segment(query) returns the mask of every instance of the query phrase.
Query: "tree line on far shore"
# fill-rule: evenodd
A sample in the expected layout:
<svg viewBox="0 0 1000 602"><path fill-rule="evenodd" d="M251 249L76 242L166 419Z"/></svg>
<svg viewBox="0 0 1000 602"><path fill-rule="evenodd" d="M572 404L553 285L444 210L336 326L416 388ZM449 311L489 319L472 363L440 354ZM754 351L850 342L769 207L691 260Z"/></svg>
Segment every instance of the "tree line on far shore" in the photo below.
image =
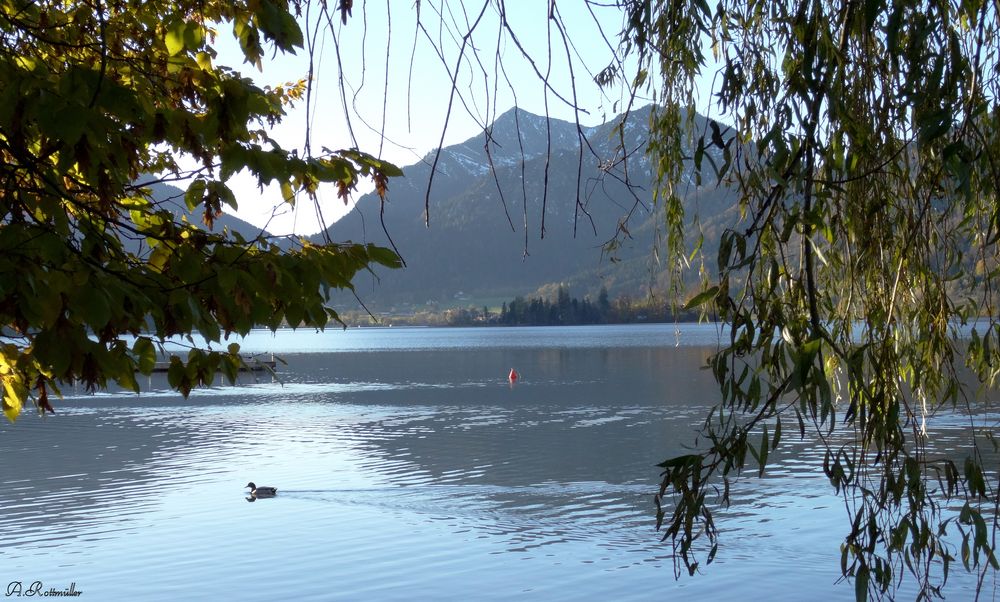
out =
<svg viewBox="0 0 1000 602"><path fill-rule="evenodd" d="M375 317L364 311L342 311L339 315L347 326L402 326L406 325L425 326L543 326L673 322L698 320L698 313L691 311L672 311L668 300L664 297L650 296L639 298L625 295L611 299L606 288L602 287L595 300L588 295L581 298L571 297L568 287L561 284L546 286L532 297L518 296L495 307L470 305L466 307L442 309L421 309L404 313L383 313Z"/></svg>
<svg viewBox="0 0 1000 602"><path fill-rule="evenodd" d="M451 309L446 311L446 324L456 326L487 325L525 326L544 326L652 322L665 322L697 318L696 314L688 312L673 313L666 298L649 297L638 299L625 295L610 300L606 287L602 287L595 301L586 295L581 299L571 297L567 286L559 285L554 296L516 297L509 302L504 302L499 311L491 311L488 307Z"/></svg>

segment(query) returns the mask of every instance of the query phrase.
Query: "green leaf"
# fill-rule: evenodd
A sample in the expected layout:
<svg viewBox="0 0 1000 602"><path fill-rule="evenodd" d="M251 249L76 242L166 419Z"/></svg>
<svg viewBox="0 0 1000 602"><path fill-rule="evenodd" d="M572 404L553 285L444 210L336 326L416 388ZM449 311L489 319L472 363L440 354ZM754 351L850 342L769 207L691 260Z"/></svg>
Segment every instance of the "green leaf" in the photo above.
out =
<svg viewBox="0 0 1000 602"><path fill-rule="evenodd" d="M270 0L261 0L257 14L258 25L267 37L273 40L278 47L287 52L293 52L295 48L302 47L304 40L303 35L294 17L286 10Z"/></svg>
<svg viewBox="0 0 1000 602"><path fill-rule="evenodd" d="M65 102L57 104L39 112L38 121L39 127L53 135L56 135L68 145L75 145L81 138L85 132L88 121L82 114L84 107L74 104L70 104Z"/></svg>
<svg viewBox="0 0 1000 602"><path fill-rule="evenodd" d="M673 468L681 466L687 466L694 465L701 461L701 456L696 454L685 455L679 456L669 459L657 464L658 467L663 468Z"/></svg>
<svg viewBox="0 0 1000 602"><path fill-rule="evenodd" d="M240 359L231 355L223 358L221 363L220 368L228 382L231 384L235 384L237 380L240 367Z"/></svg>
<svg viewBox="0 0 1000 602"><path fill-rule="evenodd" d="M868 568L864 566L860 566L855 577L855 596L857 602L865 602L868 597L868 587L870 578L870 574Z"/></svg>
<svg viewBox="0 0 1000 602"><path fill-rule="evenodd" d="M687 310L698 307L715 298L719 291L719 286L713 286L701 292L691 299L685 304L683 309Z"/></svg>
<svg viewBox="0 0 1000 602"><path fill-rule="evenodd" d="M237 201L234 193L224 182L213 181L208 184L209 192L213 197L218 198L220 202L226 204L234 209L238 209Z"/></svg>
<svg viewBox="0 0 1000 602"><path fill-rule="evenodd" d="M148 260L148 264L154 271L162 272L173 252L165 245L159 245L155 247Z"/></svg>
<svg viewBox="0 0 1000 602"><path fill-rule="evenodd" d="M404 175L401 169L393 164L356 149L338 151L341 156L357 163L361 168L362 173L367 175L374 171L381 173L388 177L400 177ZM331 167L337 168L341 175L335 179L341 181L348 181L352 179L355 172L350 163L332 156L328 161Z"/></svg>
<svg viewBox="0 0 1000 602"><path fill-rule="evenodd" d="M145 375L150 375L155 367L156 359L156 355L155 348L151 340L147 337L138 337L133 344L132 351L137 361L137 366L140 372Z"/></svg>
<svg viewBox="0 0 1000 602"><path fill-rule="evenodd" d="M79 309L81 316L85 323L91 327L94 331L98 331L104 328L108 323L111 318L111 309L108 298L102 289L95 287L81 292L77 299Z"/></svg>
<svg viewBox="0 0 1000 602"><path fill-rule="evenodd" d="M38 317L40 325L46 327L54 326L63 312L64 305L62 295L60 290L52 290L50 287L43 290L39 290L33 300L34 307L33 310Z"/></svg>
<svg viewBox="0 0 1000 602"><path fill-rule="evenodd" d="M179 357L173 354L170 358L167 373L168 384L173 388L180 388L185 377L185 366Z"/></svg>
<svg viewBox="0 0 1000 602"><path fill-rule="evenodd" d="M6 374L1 377L3 381L2 404L3 412L5 416L9 421L14 422L19 415L23 407L26 403L28 399L29 393L28 389L18 377L10 374Z"/></svg>
<svg viewBox="0 0 1000 602"><path fill-rule="evenodd" d="M166 34L164 39L168 53L172 56L179 55L185 48L185 39L187 24L184 20L176 20L167 26Z"/></svg>
<svg viewBox="0 0 1000 602"><path fill-rule="evenodd" d="M50 378L62 378L71 367L72 359L72 352L75 346L67 337L61 336L54 330L43 330L36 338L34 349L36 358L42 365L40 369L43 374Z"/></svg>
<svg viewBox="0 0 1000 602"><path fill-rule="evenodd" d="M295 194L292 187L291 183L286 180L280 183L280 188L283 200L287 203L294 205L295 199Z"/></svg>
<svg viewBox="0 0 1000 602"><path fill-rule="evenodd" d="M214 52L211 53L203 51L197 53L196 57L196 61L199 67L204 71L210 71L212 68L212 63L214 56Z"/></svg>
<svg viewBox="0 0 1000 602"><path fill-rule="evenodd" d="M394 268L398 268L402 267L402 262L399 256L393 250L386 248L377 246L372 244L367 244L367 251L372 261L387 267Z"/></svg>
<svg viewBox="0 0 1000 602"><path fill-rule="evenodd" d="M767 426L766 423L763 427L762 439L761 440L759 456L759 477L763 477L767 461L769 450L769 439Z"/></svg>
<svg viewBox="0 0 1000 602"><path fill-rule="evenodd" d="M202 204L208 184L204 179L198 179L193 181L185 194L185 203L189 211L193 210L197 207Z"/></svg>
<svg viewBox="0 0 1000 602"><path fill-rule="evenodd" d="M188 50L197 50L203 44L205 37L205 30L202 25L194 21L188 21L184 31L184 47Z"/></svg>
<svg viewBox="0 0 1000 602"><path fill-rule="evenodd" d="M194 283L201 278L203 273L204 259L199 253L188 245L184 245L175 252L171 261L171 270L182 282L189 283Z"/></svg>
<svg viewBox="0 0 1000 602"><path fill-rule="evenodd" d="M646 82L648 75L648 71L644 69L640 69L637 73L633 80L632 85L632 89L638 89Z"/></svg>
<svg viewBox="0 0 1000 602"><path fill-rule="evenodd" d="M923 113L918 115L918 128L919 130L918 139L920 143L925 145L935 140L943 135L951 129L954 116L953 108L949 106L942 106L936 110Z"/></svg>
<svg viewBox="0 0 1000 602"><path fill-rule="evenodd" d="M115 382L120 386L135 393L139 393L141 391L135 376L135 372L129 369L130 370L123 370L116 373L115 378Z"/></svg>

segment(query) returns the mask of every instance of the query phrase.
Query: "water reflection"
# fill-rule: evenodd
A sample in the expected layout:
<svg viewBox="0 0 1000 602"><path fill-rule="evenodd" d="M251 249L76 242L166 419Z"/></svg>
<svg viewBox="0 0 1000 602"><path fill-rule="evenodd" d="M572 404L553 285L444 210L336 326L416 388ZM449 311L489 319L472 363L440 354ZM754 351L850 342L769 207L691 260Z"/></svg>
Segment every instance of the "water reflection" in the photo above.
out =
<svg viewBox="0 0 1000 602"><path fill-rule="evenodd" d="M186 400L164 391L163 382L150 380L146 394L75 395L64 401L54 417L23 416L16 426L0 425L0 530L0 558L13 578L74 581L96 599L175 599L178 593L208 597L343 599L507 598L526 595L547 599L683 597L721 598L736 589L753 598L800 599L804 591L828 599L854 599L851 586L836 586L843 507L817 472L819 452L806 441L781 456L768 477L737 490L732 509L720 517L724 547L703 576L674 582L670 554L653 529L651 496L657 481L656 463L683 450L718 394L704 366L710 347L635 344L646 336L635 329L575 331L560 345L561 329L545 329L550 348L538 344L487 346L478 338L462 349L448 333L437 348L420 338L380 352L364 349L287 353L279 381L199 391ZM242 485L250 479L278 486L281 496L250 505ZM246 554L247 541L267 541L267 553ZM319 342L305 336L302 348L327 348L325 333ZM522 374L513 388L505 379L511 366ZM501 341L526 336L497 330ZM588 347L579 342L584 335L601 343Z"/></svg>

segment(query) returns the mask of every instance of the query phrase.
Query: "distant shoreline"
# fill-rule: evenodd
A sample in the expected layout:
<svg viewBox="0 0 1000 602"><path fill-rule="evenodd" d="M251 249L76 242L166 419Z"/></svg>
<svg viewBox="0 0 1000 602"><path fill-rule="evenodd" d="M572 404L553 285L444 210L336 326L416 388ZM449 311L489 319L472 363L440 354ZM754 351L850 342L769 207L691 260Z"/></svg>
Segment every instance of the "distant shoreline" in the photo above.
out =
<svg viewBox="0 0 1000 602"><path fill-rule="evenodd" d="M529 297L518 296L497 306L471 304L460 307L415 309L411 308L381 311L374 314L360 310L338 312L341 320L349 326L390 326L408 325L431 326L558 326L601 324L670 323L697 321L701 316L701 312L681 309L661 299L651 298L636 299L624 295L611 300L603 287L597 299L571 297L567 287L559 286L552 295ZM377 319L381 324L372 321Z"/></svg>
<svg viewBox="0 0 1000 602"><path fill-rule="evenodd" d="M349 329L390 329L394 327L403 328L514 328L584 326L607 326L640 325L685 324L698 323L699 319L686 316L675 320L645 320L564 324L538 323L504 324L495 322L485 323L481 322L463 323L413 323L405 320L386 323L369 323L363 324L346 322L345 326Z"/></svg>

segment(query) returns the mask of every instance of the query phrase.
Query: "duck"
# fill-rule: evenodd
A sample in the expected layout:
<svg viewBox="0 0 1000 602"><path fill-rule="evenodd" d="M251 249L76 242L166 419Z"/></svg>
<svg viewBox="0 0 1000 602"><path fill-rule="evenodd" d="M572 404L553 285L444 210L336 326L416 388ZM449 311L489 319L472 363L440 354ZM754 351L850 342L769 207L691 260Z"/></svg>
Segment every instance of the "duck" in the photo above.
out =
<svg viewBox="0 0 1000 602"><path fill-rule="evenodd" d="M250 495L254 497L271 497L276 496L278 490L274 487L266 486L257 486L252 481L245 486L251 488Z"/></svg>

